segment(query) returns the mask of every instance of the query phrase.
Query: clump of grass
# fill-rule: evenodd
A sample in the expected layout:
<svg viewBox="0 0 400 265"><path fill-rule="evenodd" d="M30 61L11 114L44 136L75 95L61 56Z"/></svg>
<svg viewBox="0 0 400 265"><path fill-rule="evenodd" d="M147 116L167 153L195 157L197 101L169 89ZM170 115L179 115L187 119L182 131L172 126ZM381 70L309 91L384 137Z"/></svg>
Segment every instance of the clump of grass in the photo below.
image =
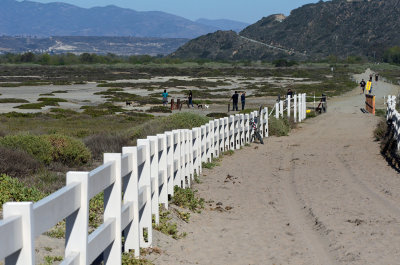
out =
<svg viewBox="0 0 400 265"><path fill-rule="evenodd" d="M85 144L90 150L93 155L93 159L101 159L104 152L105 153L116 153L121 151L123 146L129 146L131 142L128 136L120 134L100 133L101 134L96 134L88 137L83 140Z"/></svg>
<svg viewBox="0 0 400 265"><path fill-rule="evenodd" d="M270 117L269 120L269 135L272 136L279 136L277 137L283 136L287 136L290 130L290 125L289 121L285 118L277 119L274 117Z"/></svg>
<svg viewBox="0 0 400 265"><path fill-rule="evenodd" d="M385 136L388 130L388 126L386 120L380 120L375 129L373 133L374 136L376 141L379 141L385 138Z"/></svg>
<svg viewBox="0 0 400 265"><path fill-rule="evenodd" d="M162 113L172 113L171 109L169 107L163 106L152 106L148 111L148 112L153 113L153 112Z"/></svg>
<svg viewBox="0 0 400 265"><path fill-rule="evenodd" d="M175 186L174 189L174 195L172 198L172 203L180 207L186 208L194 212L200 212L200 209L204 208L204 199L202 198L197 198L196 194L198 190L193 190L189 188L188 189L184 189L177 186Z"/></svg>
<svg viewBox="0 0 400 265"><path fill-rule="evenodd" d="M32 103L20 105L14 107L14 108L23 109L41 109L41 108L46 106L43 102L41 103Z"/></svg>
<svg viewBox="0 0 400 265"><path fill-rule="evenodd" d="M208 117L217 119L220 118L228 117L228 114L224 113L214 112L216 113L210 113L206 115Z"/></svg>
<svg viewBox="0 0 400 265"><path fill-rule="evenodd" d="M0 174L0 209L5 202L13 201L17 202L24 201L37 201L45 197L45 194L33 187L29 187L25 186L22 182L15 178L13 178L4 174Z"/></svg>
<svg viewBox="0 0 400 265"><path fill-rule="evenodd" d="M220 162L220 158L214 158L209 162L203 162L202 165L203 168L211 169L215 167L220 165L219 162Z"/></svg>
<svg viewBox="0 0 400 265"><path fill-rule="evenodd" d="M50 237L55 238L56 238L60 239L65 237L66 225L65 221L64 220L60 222L57 225L52 228L47 232L45 234Z"/></svg>
<svg viewBox="0 0 400 265"><path fill-rule="evenodd" d="M103 223L104 203L104 192L101 192L95 196L90 200L89 207L89 224L91 232L95 230L97 228Z"/></svg>
<svg viewBox="0 0 400 265"><path fill-rule="evenodd" d="M80 108L85 110L84 111L83 113L89 115L93 117L97 117L101 116L114 114L118 112L123 112L125 111L122 107L113 105L112 103L104 103L97 106L83 106Z"/></svg>
<svg viewBox="0 0 400 265"><path fill-rule="evenodd" d="M231 156L235 153L234 152L233 150L228 150L224 152L223 151L223 156Z"/></svg>
<svg viewBox="0 0 400 265"><path fill-rule="evenodd" d="M56 96L52 93L42 93L44 94L39 94L39 96Z"/></svg>
<svg viewBox="0 0 400 265"><path fill-rule="evenodd" d="M14 98L2 98L1 100L0 98L0 103L29 103L29 101L24 99Z"/></svg>
<svg viewBox="0 0 400 265"><path fill-rule="evenodd" d="M184 237L187 235L184 233L179 233L177 228L177 224L172 222L171 221L170 212L168 211L161 210L160 213L160 218L158 226L153 223L153 228L158 231L159 231L164 234L172 236L172 238L177 239L179 239Z"/></svg>
<svg viewBox="0 0 400 265"><path fill-rule="evenodd" d="M386 110L384 109L376 109L375 112L375 116L381 117L385 117L386 115Z"/></svg>
<svg viewBox="0 0 400 265"><path fill-rule="evenodd" d="M62 261L63 259L63 257L61 256L45 256L44 259L45 263L40 265L51 265L55 262Z"/></svg>
<svg viewBox="0 0 400 265"><path fill-rule="evenodd" d="M152 262L143 258L141 258L137 259L134 255L134 252L129 252L127 253L122 253L122 261L121 265L155 265Z"/></svg>
<svg viewBox="0 0 400 265"><path fill-rule="evenodd" d="M190 212L186 212L177 210L176 212L179 218L185 222L188 223L190 219Z"/></svg>
<svg viewBox="0 0 400 265"><path fill-rule="evenodd" d="M54 94L59 93L68 93L68 91L64 90L57 90L52 92L50 92Z"/></svg>

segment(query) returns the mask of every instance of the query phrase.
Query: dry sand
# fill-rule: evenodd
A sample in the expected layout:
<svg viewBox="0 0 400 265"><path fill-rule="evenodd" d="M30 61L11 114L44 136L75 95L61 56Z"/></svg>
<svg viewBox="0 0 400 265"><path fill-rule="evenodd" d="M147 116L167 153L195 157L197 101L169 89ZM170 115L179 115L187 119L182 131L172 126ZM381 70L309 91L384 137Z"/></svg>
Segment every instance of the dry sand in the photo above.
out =
<svg viewBox="0 0 400 265"><path fill-rule="evenodd" d="M164 250L162 255L149 257L157 264L338 264L400 264L400 181L399 174L387 164L379 152L379 143L375 142L371 135L379 118L361 113L360 108L364 106L364 98L358 89L329 102L328 113L304 122L287 137L265 139L265 145L253 144L238 151L232 157L224 157L221 165L210 171L205 170L202 184L195 185L200 195L211 202L202 213L193 215L189 224L182 225L182 230L188 233L187 237L177 241L158 234L154 244ZM399 88L383 82L374 83L374 91L380 104L384 102L380 98L391 93L397 94ZM356 81L367 77L368 72L356 77ZM215 209L218 202L223 203L220 208ZM234 208L226 211L227 206Z"/></svg>

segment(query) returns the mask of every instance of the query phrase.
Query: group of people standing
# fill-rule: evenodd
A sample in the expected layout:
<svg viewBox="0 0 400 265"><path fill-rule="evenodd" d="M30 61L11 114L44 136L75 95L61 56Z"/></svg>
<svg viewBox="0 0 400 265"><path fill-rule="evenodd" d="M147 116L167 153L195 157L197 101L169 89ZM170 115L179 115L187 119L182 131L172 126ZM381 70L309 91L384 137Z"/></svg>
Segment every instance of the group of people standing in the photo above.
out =
<svg viewBox="0 0 400 265"><path fill-rule="evenodd" d="M238 91L235 91L231 98L233 103L232 111L238 111L238 105L239 95ZM240 98L241 100L242 110L244 110L245 106L246 94L245 92L241 92Z"/></svg>

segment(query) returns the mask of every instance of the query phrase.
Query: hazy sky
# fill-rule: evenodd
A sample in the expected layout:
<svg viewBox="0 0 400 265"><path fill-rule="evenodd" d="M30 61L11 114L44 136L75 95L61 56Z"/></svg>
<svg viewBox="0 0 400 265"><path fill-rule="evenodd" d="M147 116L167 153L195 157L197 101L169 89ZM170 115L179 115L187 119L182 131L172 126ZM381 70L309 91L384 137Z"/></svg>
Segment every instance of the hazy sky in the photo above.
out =
<svg viewBox="0 0 400 265"><path fill-rule="evenodd" d="M253 23L265 16L278 13L289 14L291 10L309 3L316 3L318 0L139 0L86 0L30 0L32 1L45 3L54 2L64 2L83 7L104 6L112 4L121 7L130 8L139 11L162 11L187 18L193 20L200 18L216 19L225 18L244 22Z"/></svg>

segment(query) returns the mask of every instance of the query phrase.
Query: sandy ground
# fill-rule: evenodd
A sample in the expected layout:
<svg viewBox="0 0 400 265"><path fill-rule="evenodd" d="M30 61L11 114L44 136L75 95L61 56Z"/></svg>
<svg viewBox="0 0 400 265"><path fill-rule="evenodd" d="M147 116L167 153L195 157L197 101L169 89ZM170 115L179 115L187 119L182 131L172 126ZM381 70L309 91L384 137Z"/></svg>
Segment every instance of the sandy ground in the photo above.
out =
<svg viewBox="0 0 400 265"><path fill-rule="evenodd" d="M399 228L400 214L400 175L389 166L379 153L379 143L374 142L372 133L379 118L361 113L360 108L364 106L364 98L358 89L329 102L329 112L302 124L287 137L265 139L265 145L253 144L238 151L231 157L224 157L220 166L204 173L203 183L196 186L200 195L210 202L202 213L193 215L190 223L181 228L189 234L186 238L177 241L161 236L154 243L163 250L163 255L150 257L157 264L346 264L400 264L400 232ZM379 103L384 95L397 92L399 88L382 82L372 84ZM354 77L358 80L367 77L368 73ZM215 210L217 202L223 204Z"/></svg>

